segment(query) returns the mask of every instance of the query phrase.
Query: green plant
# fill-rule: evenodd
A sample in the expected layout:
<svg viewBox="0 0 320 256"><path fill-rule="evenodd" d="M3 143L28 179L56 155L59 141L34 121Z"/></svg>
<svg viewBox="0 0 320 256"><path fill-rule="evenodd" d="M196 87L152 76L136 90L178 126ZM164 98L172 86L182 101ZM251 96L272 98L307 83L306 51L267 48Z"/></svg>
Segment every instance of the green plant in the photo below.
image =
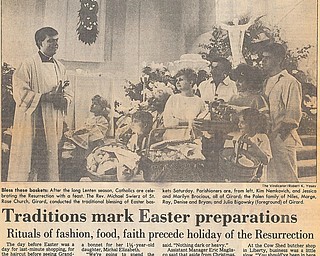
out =
<svg viewBox="0 0 320 256"><path fill-rule="evenodd" d="M142 75L139 82L135 84L130 81L126 80L125 91L125 96L129 97L131 102L138 102L138 107L140 110L153 111L160 111L159 107L165 104L161 101L166 101L170 95L177 92L177 91L174 85L175 83L175 78L171 74L168 68L161 63L159 64L152 62L150 65L146 66L142 69Z"/></svg>
<svg viewBox="0 0 320 256"><path fill-rule="evenodd" d="M84 43L90 45L95 42L98 36L99 31L98 30L98 11L99 9L98 2L94 0L80 0L81 7L79 11L78 10L78 15L79 19L78 24L76 31L78 35L78 39Z"/></svg>
<svg viewBox="0 0 320 256"><path fill-rule="evenodd" d="M243 47L242 52L247 64L260 67L260 65L262 58L260 51L264 46L273 42L282 44L287 49L287 42L282 39L280 28L276 26L271 28L267 26L261 21L259 17L247 30L244 37ZM199 45L205 50L199 53L207 60L210 61L215 57L220 57L231 58L232 54L229 40L228 31L214 25L211 37L208 43ZM296 48L295 50L289 49L285 60L283 66L290 73L296 77L301 82L306 82L308 79L304 72L298 69L299 61L308 57L312 45L307 45L300 48ZM239 25L246 24L248 21L248 17L244 17L239 20ZM228 22L227 25L234 25L233 22Z"/></svg>
<svg viewBox="0 0 320 256"><path fill-rule="evenodd" d="M231 48L229 40L228 32L226 30L222 29L219 27L214 26L213 29L212 33L212 37L209 39L209 43L207 44L200 44L200 46L204 48L206 51L204 52L200 52L204 58L205 59L211 62L213 58L217 57L221 57L228 58L231 56Z"/></svg>

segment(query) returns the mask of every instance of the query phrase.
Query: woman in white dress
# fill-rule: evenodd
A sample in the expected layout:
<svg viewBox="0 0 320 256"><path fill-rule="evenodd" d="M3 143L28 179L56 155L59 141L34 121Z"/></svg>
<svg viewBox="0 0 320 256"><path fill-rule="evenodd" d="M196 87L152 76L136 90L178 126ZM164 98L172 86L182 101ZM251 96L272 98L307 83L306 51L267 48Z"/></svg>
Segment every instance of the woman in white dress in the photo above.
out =
<svg viewBox="0 0 320 256"><path fill-rule="evenodd" d="M189 140L192 136L192 123L194 119L203 115L206 111L205 104L202 99L195 95L194 96L193 87L197 77L195 72L191 69L182 69L176 74L177 80L176 84L178 91L179 89L181 93L170 96L166 104L163 114L164 127L168 127L189 126L185 129L173 130L167 130L164 135L164 139L169 140L175 139L176 140Z"/></svg>

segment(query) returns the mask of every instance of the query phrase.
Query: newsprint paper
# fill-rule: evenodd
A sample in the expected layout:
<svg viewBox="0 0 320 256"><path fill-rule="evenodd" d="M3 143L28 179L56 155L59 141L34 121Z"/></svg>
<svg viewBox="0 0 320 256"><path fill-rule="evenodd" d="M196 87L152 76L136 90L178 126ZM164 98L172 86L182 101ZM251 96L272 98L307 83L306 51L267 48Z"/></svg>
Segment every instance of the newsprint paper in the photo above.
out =
<svg viewBox="0 0 320 256"><path fill-rule="evenodd" d="M27 0L1 0L1 58L2 62L1 97L1 199L0 221L1 256L139 256L320 256L320 220L317 166L318 12L318 1L313 0Z"/></svg>

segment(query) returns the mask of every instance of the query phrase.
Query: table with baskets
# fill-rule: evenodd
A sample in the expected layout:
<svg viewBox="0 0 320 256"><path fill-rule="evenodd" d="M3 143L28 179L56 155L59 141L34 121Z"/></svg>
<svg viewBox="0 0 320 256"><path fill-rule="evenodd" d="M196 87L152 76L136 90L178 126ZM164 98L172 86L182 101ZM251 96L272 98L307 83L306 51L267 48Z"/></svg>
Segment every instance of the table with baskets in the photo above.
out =
<svg viewBox="0 0 320 256"><path fill-rule="evenodd" d="M234 148L223 148L224 140L225 136L229 133L237 130L237 121L232 119L231 115L235 112L227 106L218 107L218 112L211 111L211 120L196 120L200 128L201 132L206 132L217 137L222 146L213 157L209 157L205 159L184 159L164 160L160 159L156 160L152 156L153 151L152 146L153 137L167 129L184 129L187 127L175 127L155 129L150 134L146 152L142 157L140 161L139 168L143 169L143 174L145 181L152 182L234 182L249 182L254 181L260 166L260 162L243 149L242 154L252 162L252 166L244 166L237 162L232 161L234 153ZM189 141L181 142L182 143L189 143Z"/></svg>
<svg viewBox="0 0 320 256"><path fill-rule="evenodd" d="M180 140L162 141L159 143L152 143L158 138L162 136L166 130L174 130L185 129L188 127L182 126L177 127L158 128L151 131L148 140L145 153L142 156L140 160L139 167L143 172L144 180L148 182L201 182L204 178L206 166L205 160L194 158L192 159L188 158L177 150L173 149L178 145L193 145L193 141L189 140Z"/></svg>
<svg viewBox="0 0 320 256"><path fill-rule="evenodd" d="M186 129L185 125L178 127L160 128L152 130L150 134L145 153L140 160L139 167L143 172L144 179L148 182L223 182L224 178L220 174L218 167L218 157L205 159L201 158L197 159L192 159L185 157L173 157L172 159L159 156L158 158L153 156L160 152L163 154L180 154L177 152L170 151L170 146L178 143L183 144L193 143L190 141L168 141L167 146L153 148L152 143L153 139L168 129ZM210 133L221 132L226 134L235 129L235 125L228 121L221 120L218 122L215 120L202 120L202 129Z"/></svg>
<svg viewBox="0 0 320 256"><path fill-rule="evenodd" d="M232 161L234 158L234 148L223 148L224 141L223 137L229 133L237 130L237 122L231 120L215 113L211 114L211 120L195 120L195 129L213 135L218 135L218 141L223 146L215 151L213 157L204 157L201 143L196 144L195 140L171 140L169 141L163 140L163 134L170 129L185 129L190 127L184 126L158 128L151 131L148 137L145 150L141 153L137 168L136 174L142 176L141 179L132 179L129 181L162 182L249 182L254 180L260 165L259 161L246 152L241 155L253 162L251 166L243 166L237 161ZM89 171L94 181L118 181L116 168L111 168L112 171L99 176L96 172ZM189 155L189 149L193 154ZM109 150L105 149L106 153Z"/></svg>

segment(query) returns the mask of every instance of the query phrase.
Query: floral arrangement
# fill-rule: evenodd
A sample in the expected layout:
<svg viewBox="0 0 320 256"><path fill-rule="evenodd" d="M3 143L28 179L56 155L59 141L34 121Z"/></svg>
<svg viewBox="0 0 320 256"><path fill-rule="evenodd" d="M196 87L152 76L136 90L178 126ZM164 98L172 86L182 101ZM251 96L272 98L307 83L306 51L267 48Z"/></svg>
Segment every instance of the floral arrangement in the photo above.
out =
<svg viewBox="0 0 320 256"><path fill-rule="evenodd" d="M130 81L126 81L125 90L125 96L129 97L132 103L133 108L141 110L150 111L157 111L162 112L165 104L170 95L177 92L175 85L175 78L171 74L168 68L162 63L158 64L153 62L149 65L146 65L142 70L142 75L139 82L135 84Z"/></svg>
<svg viewBox="0 0 320 256"><path fill-rule="evenodd" d="M5 62L4 62L2 66L2 89L4 90L11 95L12 95L12 77L15 70L15 68L11 66L11 65Z"/></svg>
<svg viewBox="0 0 320 256"><path fill-rule="evenodd" d="M171 95L179 92L175 86L176 80L175 75L178 70L184 68L192 68L197 72L198 76L197 84L207 78L207 72L202 68L204 60L200 57L201 63L198 64L198 70L195 66L197 61L185 59L166 64L153 62L149 64L143 63L144 68L143 68L139 83L133 83L127 80L124 88L125 92L125 96L129 98L130 102L130 106L126 106L117 100L115 103L115 111L117 115L115 119L116 125L116 129L127 126L130 122L130 115L137 111L149 111L154 117L156 128L162 125L162 113L164 110L166 102Z"/></svg>
<svg viewBox="0 0 320 256"><path fill-rule="evenodd" d="M207 50L205 52L201 52L205 59L211 62L214 57L220 57L229 58L231 55L231 48L227 31L218 27L214 26L213 29L212 33L212 37L209 39L209 43L207 44L200 44L201 47L205 50Z"/></svg>
<svg viewBox="0 0 320 256"><path fill-rule="evenodd" d="M133 83L127 80L124 86L125 96L129 98L130 102L130 106L126 106L119 101L115 101L115 111L117 115L115 119L116 129L119 129L118 133L121 133L122 128L129 127L131 120L130 116L137 111L147 111L151 113L155 116L155 120L163 112L166 102L171 95L177 92L175 85L175 78L171 74L168 68L162 63L155 63L153 62L148 65L144 63L139 83Z"/></svg>
<svg viewBox="0 0 320 256"><path fill-rule="evenodd" d="M254 22L247 30L244 37L243 50L243 55L248 65L250 65L259 67L262 59L259 53L259 50L266 45L273 42L279 43L283 45L287 48L287 42L281 38L281 31L277 26L270 28L263 23L260 19L262 17L258 17ZM209 43L199 45L205 50L201 53L205 59L210 60L215 57L224 57L230 59L232 54L229 40L228 31L220 27L214 26ZM310 45L306 45L299 49L292 50L288 50L284 64L284 68L293 75L301 82L306 82L307 79L304 75L302 71L298 69L299 61L308 57L309 51L312 46ZM239 21L238 25L246 24L250 17L242 17ZM234 25L231 21L227 25Z"/></svg>
<svg viewBox="0 0 320 256"><path fill-rule="evenodd" d="M142 110L146 111L162 113L167 100L171 95L179 92L175 85L176 82L175 75L179 69L186 68L191 68L197 72L197 79L196 83L198 84L207 78L208 74L204 67L210 64L206 61L199 56L200 60L193 58L198 56L196 56L185 54L182 59L167 64L151 62L148 66L147 63L143 63L144 68L142 69L142 73L139 82L135 84L127 80L124 88L125 90L125 96L129 97L132 106L130 111ZM115 108L117 112L122 114L126 112L121 106L121 102L116 102Z"/></svg>
<svg viewBox="0 0 320 256"><path fill-rule="evenodd" d="M310 50L312 46L311 45L307 45L299 49L300 48L298 48L294 50L289 50L287 51L287 55L284 63L284 67L288 70L288 72L295 76L301 83L305 83L309 81L309 79L305 73L298 68L299 62L300 60L305 59L307 58L309 54L309 50Z"/></svg>
<svg viewBox="0 0 320 256"><path fill-rule="evenodd" d="M98 19L97 15L99 7L98 6L98 2L95 0L80 0L81 6L81 8L78 15L79 17L77 32L78 36L78 39L84 43L90 45L96 41L99 32L98 29L98 23L97 19Z"/></svg>

